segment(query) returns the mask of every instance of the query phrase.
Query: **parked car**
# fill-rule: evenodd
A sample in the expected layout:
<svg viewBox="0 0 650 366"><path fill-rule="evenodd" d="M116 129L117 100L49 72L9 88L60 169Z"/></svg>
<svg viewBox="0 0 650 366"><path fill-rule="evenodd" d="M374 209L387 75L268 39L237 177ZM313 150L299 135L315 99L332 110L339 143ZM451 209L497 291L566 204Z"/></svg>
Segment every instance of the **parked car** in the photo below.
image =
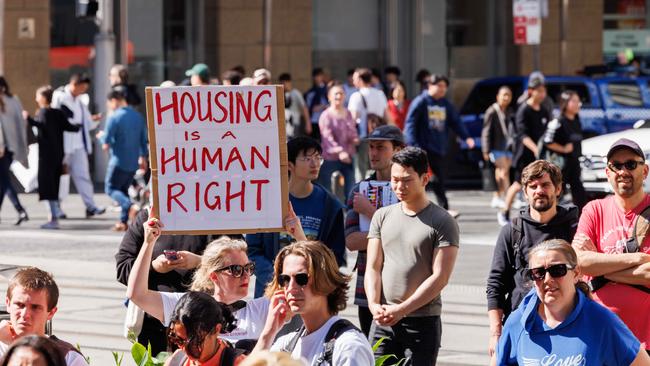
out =
<svg viewBox="0 0 650 366"><path fill-rule="evenodd" d="M582 102L580 117L585 138L596 136L628 129L639 119L650 119L650 93L649 78L643 77L636 78L612 77L591 78L582 76L546 76L546 85L548 94L556 105L562 92L572 90L577 92ZM460 119L476 142L476 147L470 150L464 142L460 141L456 167L450 166L450 179L473 177L480 180L479 166L482 159L480 137L485 110L494 102L498 89L505 85L512 89L515 101L526 89L527 77L500 77L485 79L476 83L460 110ZM557 107L554 112L555 117L560 114ZM515 106L513 101L513 115Z"/></svg>
<svg viewBox="0 0 650 366"><path fill-rule="evenodd" d="M650 119L637 121L632 129L616 132L594 137L582 141L582 150L581 165L582 169L581 176L585 189L590 196L594 197L598 197L613 193L611 186L608 182L605 172L606 164L606 155L609 148L615 141L621 138L627 138L637 142L644 152L646 156L646 165L650 157ZM650 193L650 178L647 178L644 183L644 190Z"/></svg>

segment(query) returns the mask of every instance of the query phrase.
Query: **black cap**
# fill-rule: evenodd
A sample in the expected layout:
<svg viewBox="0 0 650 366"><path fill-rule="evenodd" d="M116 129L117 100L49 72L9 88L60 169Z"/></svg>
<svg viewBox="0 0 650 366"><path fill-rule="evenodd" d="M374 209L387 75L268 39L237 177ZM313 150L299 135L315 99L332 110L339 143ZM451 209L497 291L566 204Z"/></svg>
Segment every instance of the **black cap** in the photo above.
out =
<svg viewBox="0 0 650 366"><path fill-rule="evenodd" d="M625 138L621 138L615 142L610 148L607 154L607 160L609 161L612 155L617 151L621 149L627 149L638 155L640 157L645 161L645 155L643 151L637 143L631 140Z"/></svg>
<svg viewBox="0 0 650 366"><path fill-rule="evenodd" d="M398 127L391 125L384 125L374 129L366 138L366 140L383 140L394 141L399 143L403 146L405 144L403 135L401 131Z"/></svg>

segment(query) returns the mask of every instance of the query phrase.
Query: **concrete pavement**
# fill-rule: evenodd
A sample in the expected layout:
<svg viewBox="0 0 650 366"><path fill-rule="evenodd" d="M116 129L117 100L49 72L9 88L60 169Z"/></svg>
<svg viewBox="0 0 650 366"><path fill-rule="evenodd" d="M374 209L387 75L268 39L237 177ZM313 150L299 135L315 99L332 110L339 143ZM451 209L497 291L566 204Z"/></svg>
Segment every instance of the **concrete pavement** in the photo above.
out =
<svg viewBox="0 0 650 366"><path fill-rule="evenodd" d="M114 365L111 351L125 352L123 365L132 365L130 358L130 344L122 335L122 326L125 312L124 301L125 287L115 280L114 256L123 235L108 230L118 218L118 211L110 209L105 215L88 220L84 219L84 208L78 195L71 195L63 205L70 219L61 222L62 229L57 231L41 231L38 226L46 221L47 210L34 194L19 196L30 214L30 220L19 227L12 226L16 215L9 202L5 202L0 213L0 264L35 265L53 273L61 289L59 308L53 323L54 333L63 339L80 345L83 352L90 357L92 365ZM499 228L496 223L494 210L489 208L490 194L477 191L455 191L449 193L452 208L460 211L461 249L450 283L443 292L443 333L438 365L483 365L487 363L488 322L486 314L485 281L490 265L493 247ZM356 306L350 305L341 315L356 322ZM104 194L96 194L97 203L110 206L110 200ZM0 278L0 291L5 291L6 279ZM354 263L351 257L349 263Z"/></svg>

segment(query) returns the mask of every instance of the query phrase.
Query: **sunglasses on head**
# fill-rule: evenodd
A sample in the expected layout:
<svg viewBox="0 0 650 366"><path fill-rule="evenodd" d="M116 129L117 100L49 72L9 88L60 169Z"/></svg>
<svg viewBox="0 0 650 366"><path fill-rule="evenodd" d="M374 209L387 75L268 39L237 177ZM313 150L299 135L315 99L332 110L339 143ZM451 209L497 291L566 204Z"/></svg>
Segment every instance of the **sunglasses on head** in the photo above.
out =
<svg viewBox="0 0 650 366"><path fill-rule="evenodd" d="M540 267L536 268L528 269L528 278L534 281L540 280L538 281L544 280L546 273L549 273L552 278L559 278L564 277L569 269L573 269L573 267L567 264L557 264L547 267Z"/></svg>
<svg viewBox="0 0 650 366"><path fill-rule="evenodd" d="M306 273L298 273L294 275L293 276L285 274L279 274L277 278L277 281L280 287L284 287L282 288L288 287L292 276L297 284L301 287L303 287L307 285L309 279L309 275Z"/></svg>
<svg viewBox="0 0 650 366"><path fill-rule="evenodd" d="M229 271L233 277L238 278L242 276L245 272L250 276L254 274L255 268L255 263L251 262L244 265L231 265L220 268L215 270L215 272Z"/></svg>
<svg viewBox="0 0 650 366"><path fill-rule="evenodd" d="M614 171L620 171L624 168L629 171L635 170L639 164L643 164L644 162L643 161L629 160L628 161L622 162L609 162L608 165L609 168Z"/></svg>

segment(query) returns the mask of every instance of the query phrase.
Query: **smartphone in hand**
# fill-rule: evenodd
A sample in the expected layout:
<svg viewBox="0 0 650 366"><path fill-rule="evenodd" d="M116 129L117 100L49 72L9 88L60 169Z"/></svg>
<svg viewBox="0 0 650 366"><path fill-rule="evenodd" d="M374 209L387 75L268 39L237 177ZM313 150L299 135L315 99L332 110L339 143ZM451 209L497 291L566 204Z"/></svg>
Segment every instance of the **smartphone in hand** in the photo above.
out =
<svg viewBox="0 0 650 366"><path fill-rule="evenodd" d="M179 259L178 254L176 250L163 250L163 254L165 255L166 259L171 260L177 260Z"/></svg>

